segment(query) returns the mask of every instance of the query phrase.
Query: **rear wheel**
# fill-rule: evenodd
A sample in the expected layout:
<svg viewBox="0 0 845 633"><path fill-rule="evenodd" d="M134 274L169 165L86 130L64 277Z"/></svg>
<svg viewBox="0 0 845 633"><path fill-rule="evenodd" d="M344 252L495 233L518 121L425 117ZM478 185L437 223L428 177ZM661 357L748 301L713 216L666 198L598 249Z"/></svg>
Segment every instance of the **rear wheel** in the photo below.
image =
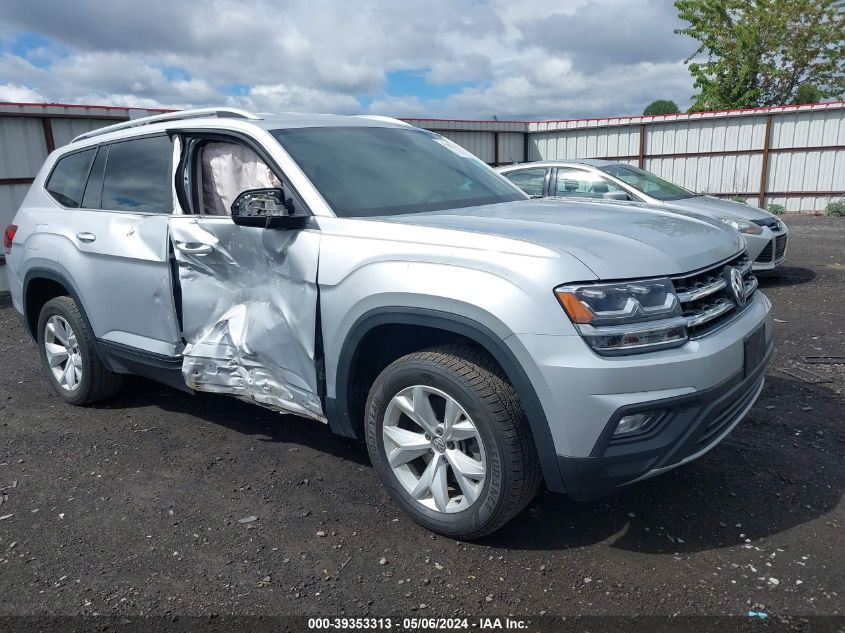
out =
<svg viewBox="0 0 845 633"><path fill-rule="evenodd" d="M539 464L529 427L515 390L502 376L490 358L469 347L449 346L411 354L399 359L386 368L374 382L367 404L366 434L369 453L377 473L395 501L418 523L441 534L464 539L478 538L495 531L524 508L535 495L541 482Z"/></svg>
<svg viewBox="0 0 845 633"><path fill-rule="evenodd" d="M117 392L122 382L122 378L108 370L103 364L97 352L94 339L74 300L63 295L50 300L41 309L38 324L38 344L45 376L54 392L67 403L78 405L89 404L108 397Z"/></svg>

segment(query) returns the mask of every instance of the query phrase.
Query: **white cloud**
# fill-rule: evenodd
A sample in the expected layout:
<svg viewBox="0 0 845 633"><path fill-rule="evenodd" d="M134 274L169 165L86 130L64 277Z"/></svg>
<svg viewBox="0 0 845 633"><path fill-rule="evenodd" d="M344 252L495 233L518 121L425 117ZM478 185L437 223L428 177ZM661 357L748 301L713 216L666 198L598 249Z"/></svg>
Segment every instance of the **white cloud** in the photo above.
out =
<svg viewBox="0 0 845 633"><path fill-rule="evenodd" d="M58 2L52 0L0 1L4 18L0 31L0 84L54 101L183 107L226 103L261 110L309 110L351 113L362 111L359 98L370 103L367 111L400 116L557 118L637 113L654 98L672 98L682 106L689 102L692 85L682 61L692 48L689 41L672 33L678 22L670 0L569 0L554 5L538 0L433 0L415 3L390 0L362 0L352 3L335 0L216 0L200 5L190 0L147 0L142 9L127 0ZM391 92L388 77L398 71L415 71L433 87L428 94L403 94L414 90ZM25 59L11 53L9 44L19 33L38 33L52 42L28 51Z"/></svg>
<svg viewBox="0 0 845 633"><path fill-rule="evenodd" d="M368 113L373 114L395 117L416 118L423 118L427 116L439 116L440 108L438 102L430 103L425 103L419 98L414 96L404 97L389 96L372 101L368 108Z"/></svg>
<svg viewBox="0 0 845 633"><path fill-rule="evenodd" d="M282 84L273 85L259 85L252 87L247 95L229 98L228 104L260 112L310 111L315 112L327 112L343 114L357 114L361 112L361 107L359 103L354 97L338 93Z"/></svg>
<svg viewBox="0 0 845 633"><path fill-rule="evenodd" d="M48 101L44 96L33 90L25 86L13 84L0 84L0 101L31 103L44 103Z"/></svg>

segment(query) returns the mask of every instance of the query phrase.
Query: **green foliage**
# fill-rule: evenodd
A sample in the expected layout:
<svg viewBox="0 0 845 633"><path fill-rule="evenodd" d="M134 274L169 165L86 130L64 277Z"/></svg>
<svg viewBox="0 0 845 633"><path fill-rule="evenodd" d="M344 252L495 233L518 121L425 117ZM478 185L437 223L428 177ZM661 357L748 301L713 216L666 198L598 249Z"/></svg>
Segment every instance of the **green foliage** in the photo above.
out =
<svg viewBox="0 0 845 633"><path fill-rule="evenodd" d="M792 104L796 105L818 103L824 98L820 90L810 83L802 83L798 87L792 100Z"/></svg>
<svg viewBox="0 0 845 633"><path fill-rule="evenodd" d="M784 206L776 203L772 203L767 206L767 211L772 214L777 216L778 215L782 215L786 210Z"/></svg>
<svg viewBox="0 0 845 633"><path fill-rule="evenodd" d="M699 47L687 61L698 91L690 111L791 104L801 84L811 84L817 91L815 101L828 97L841 98L845 92L845 0L674 0L680 18L688 24L677 31L698 41Z"/></svg>
<svg viewBox="0 0 845 633"><path fill-rule="evenodd" d="M747 204L747 200L745 197L741 196L732 196L730 199L731 201L740 203Z"/></svg>
<svg viewBox="0 0 845 633"><path fill-rule="evenodd" d="M841 200L832 201L826 206L825 211L828 216L839 217L845 217L845 199Z"/></svg>
<svg viewBox="0 0 845 633"><path fill-rule="evenodd" d="M644 110L642 115L654 115L675 114L680 112L680 109L674 101L666 99L659 99L650 103Z"/></svg>

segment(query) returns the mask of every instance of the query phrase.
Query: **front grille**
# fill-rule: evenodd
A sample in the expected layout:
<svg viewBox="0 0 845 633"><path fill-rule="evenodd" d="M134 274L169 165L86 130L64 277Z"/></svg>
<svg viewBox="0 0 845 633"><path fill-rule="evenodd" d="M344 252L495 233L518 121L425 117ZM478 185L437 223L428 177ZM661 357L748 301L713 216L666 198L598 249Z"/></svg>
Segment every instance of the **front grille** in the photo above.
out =
<svg viewBox="0 0 845 633"><path fill-rule="evenodd" d="M727 271L730 267L739 269L743 279L745 296L745 306L752 299L757 288L757 281L751 272L751 262L744 252L734 258L705 270L678 277L672 278L676 293L681 303L682 313L686 321L688 334L691 339L703 337L717 329L733 318L744 306L739 307L734 297Z"/></svg>
<svg viewBox="0 0 845 633"><path fill-rule="evenodd" d="M775 261L782 259L784 256L787 244L787 235L783 235L775 237Z"/></svg>
<svg viewBox="0 0 845 633"><path fill-rule="evenodd" d="M770 240L763 249L758 256L755 261L763 263L770 263L772 260L773 248L773 244L774 240ZM784 243L784 249L785 247L785 241Z"/></svg>

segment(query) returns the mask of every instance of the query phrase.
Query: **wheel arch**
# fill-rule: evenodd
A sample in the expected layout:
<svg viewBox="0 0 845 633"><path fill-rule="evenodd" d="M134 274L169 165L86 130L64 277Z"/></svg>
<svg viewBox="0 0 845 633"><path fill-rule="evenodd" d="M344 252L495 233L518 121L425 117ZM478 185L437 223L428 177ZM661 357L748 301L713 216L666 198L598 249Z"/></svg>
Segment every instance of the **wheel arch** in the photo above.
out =
<svg viewBox="0 0 845 633"><path fill-rule="evenodd" d="M336 434L359 439L363 437L363 415L357 416L352 377L361 355L365 350L368 335L385 326L398 326L404 328L413 328L469 341L493 358L517 392L527 416L547 487L556 491L564 490L549 423L535 390L521 364L502 338L483 324L460 315L427 308L399 307L384 307L371 310L358 318L350 329L341 347L335 377L335 398L326 398L325 407L330 426Z"/></svg>
<svg viewBox="0 0 845 633"><path fill-rule="evenodd" d="M46 302L58 296L70 296L77 305L89 330L93 332L90 321L74 285L63 275L55 270L39 267L28 270L24 278L22 296L24 321L31 336L37 340L37 327L38 319L41 309Z"/></svg>

